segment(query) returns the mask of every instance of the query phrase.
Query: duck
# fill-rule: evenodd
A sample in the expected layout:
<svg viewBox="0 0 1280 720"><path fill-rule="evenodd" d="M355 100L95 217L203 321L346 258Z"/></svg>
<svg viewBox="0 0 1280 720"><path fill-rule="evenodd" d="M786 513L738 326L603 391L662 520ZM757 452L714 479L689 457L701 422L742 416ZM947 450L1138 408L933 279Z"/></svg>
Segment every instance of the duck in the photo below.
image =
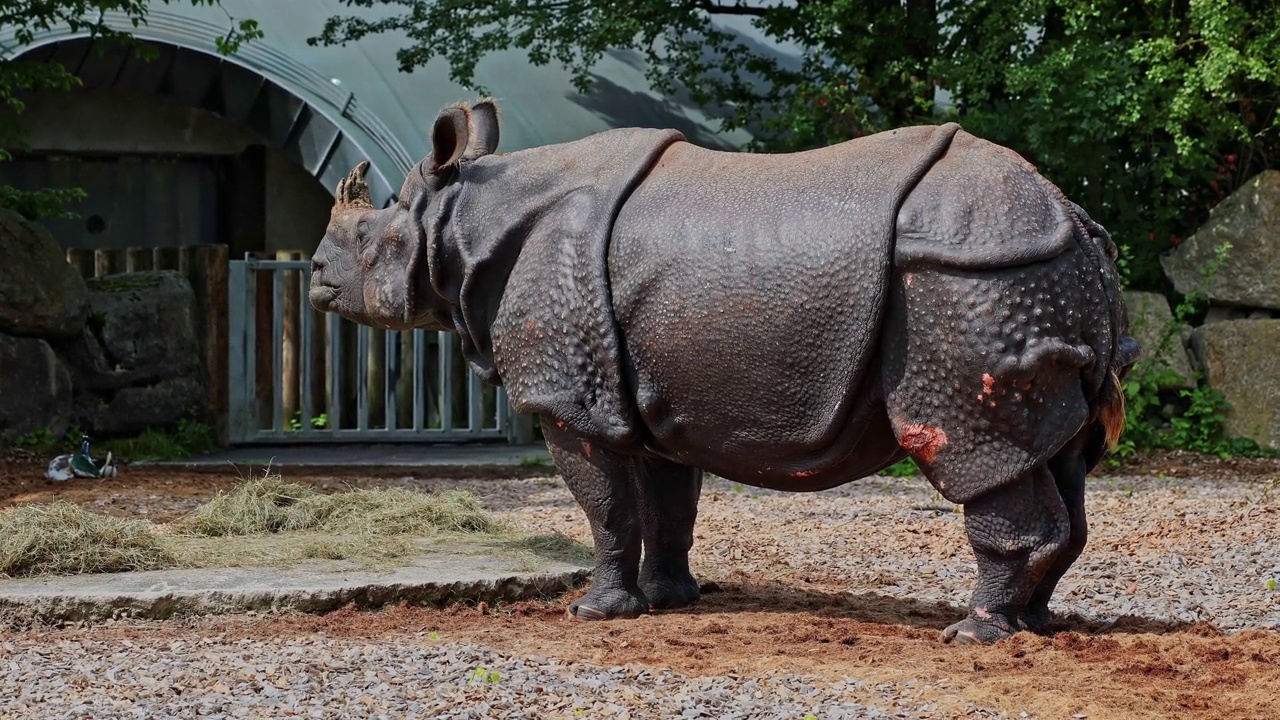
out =
<svg viewBox="0 0 1280 720"><path fill-rule="evenodd" d="M53 481L61 482L76 478L94 478L98 479L114 477L118 474L112 452L108 451L105 459L100 467L93 459L90 452L90 439L88 435L83 435L80 450L76 453L60 455L56 457L50 462L45 474L46 478Z"/></svg>

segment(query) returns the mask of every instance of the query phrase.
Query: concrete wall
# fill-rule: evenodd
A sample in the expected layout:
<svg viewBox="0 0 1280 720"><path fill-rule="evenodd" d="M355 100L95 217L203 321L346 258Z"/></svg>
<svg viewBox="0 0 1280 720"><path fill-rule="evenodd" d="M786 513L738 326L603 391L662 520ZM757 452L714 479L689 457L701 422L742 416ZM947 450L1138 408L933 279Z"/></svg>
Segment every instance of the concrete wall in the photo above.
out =
<svg viewBox="0 0 1280 720"><path fill-rule="evenodd" d="M25 96L26 110L15 119L29 131L25 139L33 152L57 152L80 155L109 154L170 155L231 155L264 141L252 131L201 109L184 106L169 98L110 90L84 90L67 92L49 91ZM266 148L265 176L267 249L312 252L322 237L332 202L332 188L325 188L308 172L274 148ZM137 244L148 244L143 238Z"/></svg>

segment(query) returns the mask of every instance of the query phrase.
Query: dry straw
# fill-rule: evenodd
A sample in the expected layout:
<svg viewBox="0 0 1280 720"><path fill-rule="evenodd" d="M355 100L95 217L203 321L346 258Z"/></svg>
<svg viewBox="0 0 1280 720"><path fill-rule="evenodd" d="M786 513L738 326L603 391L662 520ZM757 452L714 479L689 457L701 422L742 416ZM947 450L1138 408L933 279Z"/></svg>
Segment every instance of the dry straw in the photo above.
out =
<svg viewBox="0 0 1280 720"><path fill-rule="evenodd" d="M0 577L102 573L185 567L225 567L241 565L280 565L308 559L350 559L376 567L427 549L426 542L455 540L478 542L500 552L526 555L526 564L537 564L537 557L586 561L591 551L564 535L528 537L483 510L476 496L460 491L425 493L404 489L362 489L326 494L304 485L284 482L278 474L268 473L243 482L169 525L110 517L64 501L0 510Z"/></svg>

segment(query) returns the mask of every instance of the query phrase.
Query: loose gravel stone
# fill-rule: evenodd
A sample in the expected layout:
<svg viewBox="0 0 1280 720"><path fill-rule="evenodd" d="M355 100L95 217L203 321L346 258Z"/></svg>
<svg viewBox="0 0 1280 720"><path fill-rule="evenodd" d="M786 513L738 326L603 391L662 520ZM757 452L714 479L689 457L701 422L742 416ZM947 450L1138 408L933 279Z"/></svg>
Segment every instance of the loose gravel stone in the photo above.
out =
<svg viewBox="0 0 1280 720"><path fill-rule="evenodd" d="M140 642L62 641L48 645L29 635L0 642L8 670L0 684L0 717L81 718L227 717L386 718L722 718L921 718L934 717L935 705L918 699L920 692L908 684L884 683L872 686L854 679L829 681L795 675L756 678L718 676L692 677L639 666L607 667L536 657L512 657L481 646L413 640L378 645L315 637L247 641L216 637L191 642L173 641ZM996 719L1000 714L972 707L967 717ZM870 693L881 700L877 705L860 701Z"/></svg>

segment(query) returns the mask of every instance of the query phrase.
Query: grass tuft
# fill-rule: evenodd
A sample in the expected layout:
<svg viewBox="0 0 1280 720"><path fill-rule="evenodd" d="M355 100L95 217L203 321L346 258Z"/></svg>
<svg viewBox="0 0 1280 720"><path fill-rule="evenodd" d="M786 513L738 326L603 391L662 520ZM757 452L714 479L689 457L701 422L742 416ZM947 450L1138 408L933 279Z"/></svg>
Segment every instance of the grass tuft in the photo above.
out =
<svg viewBox="0 0 1280 720"><path fill-rule="evenodd" d="M145 521L130 521L99 514L65 501L57 501L49 504L16 507L0 511L0 575L17 578L49 574L105 573L158 569L173 566L175 559L152 523Z"/></svg>

